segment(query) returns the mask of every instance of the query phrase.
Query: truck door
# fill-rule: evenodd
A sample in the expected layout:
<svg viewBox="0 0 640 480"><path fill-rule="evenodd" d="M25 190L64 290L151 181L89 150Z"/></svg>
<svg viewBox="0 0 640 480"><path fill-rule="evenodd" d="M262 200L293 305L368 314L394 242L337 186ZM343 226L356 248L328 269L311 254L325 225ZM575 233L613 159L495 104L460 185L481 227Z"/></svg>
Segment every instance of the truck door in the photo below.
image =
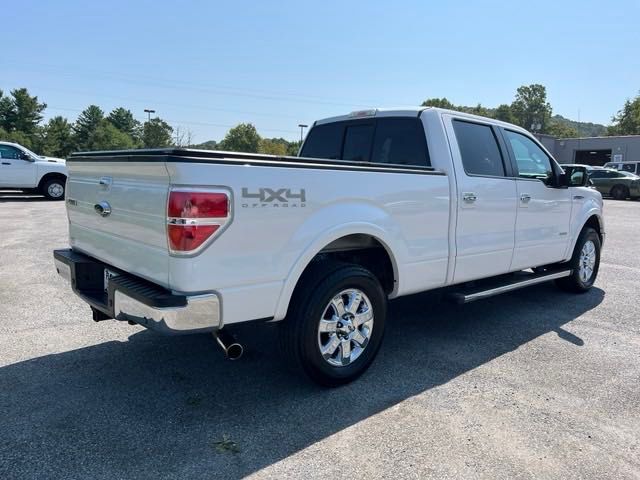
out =
<svg viewBox="0 0 640 480"><path fill-rule="evenodd" d="M506 152L504 142L495 126L477 121L445 116L445 124L450 142L457 186L456 258L453 282L457 283L509 272L514 247L514 234L517 207L516 184Z"/></svg>
<svg viewBox="0 0 640 480"><path fill-rule="evenodd" d="M36 168L33 161L24 159L24 153L18 148L8 145L0 145L0 186L5 187L35 187L35 182Z"/></svg>
<svg viewBox="0 0 640 480"><path fill-rule="evenodd" d="M564 260L569 239L571 208L571 191L567 188L559 188L554 185L558 171L554 160L530 137L522 133L507 129L501 129L512 161L512 168L517 172L517 181L518 204L515 235L515 247L511 270L518 270L553 263Z"/></svg>

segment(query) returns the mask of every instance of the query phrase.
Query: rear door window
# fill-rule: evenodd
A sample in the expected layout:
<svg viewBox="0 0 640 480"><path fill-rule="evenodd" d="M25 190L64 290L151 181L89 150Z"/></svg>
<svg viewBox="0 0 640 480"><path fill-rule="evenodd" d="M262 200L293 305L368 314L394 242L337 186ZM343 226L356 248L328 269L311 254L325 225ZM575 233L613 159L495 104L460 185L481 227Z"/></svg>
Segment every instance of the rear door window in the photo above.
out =
<svg viewBox="0 0 640 480"><path fill-rule="evenodd" d="M458 120L454 120L453 125L465 172L470 175L496 176L501 177L505 176L505 169L501 152L492 127L485 125Z"/></svg>
<svg viewBox="0 0 640 480"><path fill-rule="evenodd" d="M369 161L374 128L374 123L367 123L365 124L359 124L347 125L345 133L344 145L342 157L343 160L354 161Z"/></svg>
<svg viewBox="0 0 640 480"><path fill-rule="evenodd" d="M422 123L418 118L402 117L396 118L392 117L386 118L378 118L376 128L371 161L375 163L406 165L431 166Z"/></svg>

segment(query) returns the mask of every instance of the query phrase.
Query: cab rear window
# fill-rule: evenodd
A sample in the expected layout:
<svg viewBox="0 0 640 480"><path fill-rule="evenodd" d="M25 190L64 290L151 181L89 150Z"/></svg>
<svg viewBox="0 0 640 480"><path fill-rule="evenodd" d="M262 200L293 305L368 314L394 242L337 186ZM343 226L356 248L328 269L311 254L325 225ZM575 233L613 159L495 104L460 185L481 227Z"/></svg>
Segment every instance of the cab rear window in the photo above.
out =
<svg viewBox="0 0 640 480"><path fill-rule="evenodd" d="M301 157L336 159L398 165L430 166L431 165L422 123L419 118L403 117L382 117L384 118L348 121L319 125L311 129L301 152Z"/></svg>

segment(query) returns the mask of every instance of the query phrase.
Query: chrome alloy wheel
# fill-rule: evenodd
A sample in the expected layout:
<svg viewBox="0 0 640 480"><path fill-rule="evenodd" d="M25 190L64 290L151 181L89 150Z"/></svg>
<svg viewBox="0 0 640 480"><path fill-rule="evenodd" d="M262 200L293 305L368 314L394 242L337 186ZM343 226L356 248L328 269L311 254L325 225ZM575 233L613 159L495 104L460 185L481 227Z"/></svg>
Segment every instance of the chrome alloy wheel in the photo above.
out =
<svg viewBox="0 0 640 480"><path fill-rule="evenodd" d="M373 330L374 316L370 300L360 289L346 289L335 296L326 307L319 323L318 330L318 346L323 357L330 365L339 367L348 365L355 361L363 352L368 344Z"/></svg>
<svg viewBox="0 0 640 480"><path fill-rule="evenodd" d="M48 186L47 191L47 192L51 198L60 198L64 193L64 188L61 184L57 183L52 183Z"/></svg>
<svg viewBox="0 0 640 480"><path fill-rule="evenodd" d="M579 263L579 275L580 279L583 283L587 283L591 278L593 274L595 266L596 260L596 248L594 242L589 239L583 246L580 254Z"/></svg>

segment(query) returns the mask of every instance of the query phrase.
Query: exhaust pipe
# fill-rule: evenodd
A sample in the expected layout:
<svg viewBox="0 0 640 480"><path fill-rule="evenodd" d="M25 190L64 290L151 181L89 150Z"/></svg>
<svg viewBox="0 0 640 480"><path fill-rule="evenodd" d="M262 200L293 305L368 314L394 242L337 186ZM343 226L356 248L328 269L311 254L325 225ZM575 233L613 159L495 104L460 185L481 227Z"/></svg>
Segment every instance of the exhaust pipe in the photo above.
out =
<svg viewBox="0 0 640 480"><path fill-rule="evenodd" d="M240 343L236 342L235 338L231 335L225 330L217 330L214 334L215 339L220 346L224 352L226 357L230 360L237 360L242 356L244 349Z"/></svg>

